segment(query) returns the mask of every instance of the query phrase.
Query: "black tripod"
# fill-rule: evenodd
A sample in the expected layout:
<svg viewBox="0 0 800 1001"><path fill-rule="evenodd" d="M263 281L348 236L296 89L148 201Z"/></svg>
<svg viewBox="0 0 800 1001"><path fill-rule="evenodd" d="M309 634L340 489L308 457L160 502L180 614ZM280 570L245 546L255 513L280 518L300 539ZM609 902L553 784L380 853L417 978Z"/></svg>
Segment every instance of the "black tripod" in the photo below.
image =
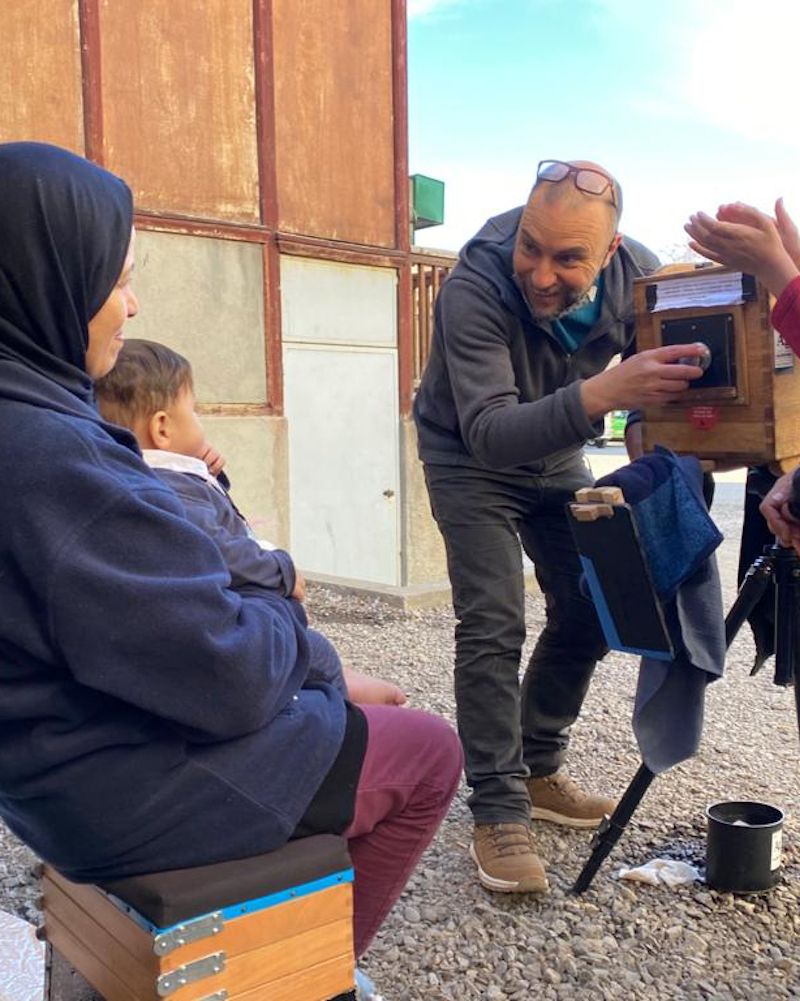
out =
<svg viewBox="0 0 800 1001"><path fill-rule="evenodd" d="M798 661L800 654L800 617L797 613L800 596L800 560L794 550L774 544L764 548L763 554L752 563L743 580L736 599L725 620L725 641L728 649L742 625L762 598L772 582L775 589L775 620L774 635L775 669L774 682L783 686L794 685L797 716L800 728L800 686L794 683L799 676ZM620 837L656 774L642 763L620 800L613 814L604 818L594 835L591 845L591 854L571 889L573 893L582 893L587 889L597 871Z"/></svg>

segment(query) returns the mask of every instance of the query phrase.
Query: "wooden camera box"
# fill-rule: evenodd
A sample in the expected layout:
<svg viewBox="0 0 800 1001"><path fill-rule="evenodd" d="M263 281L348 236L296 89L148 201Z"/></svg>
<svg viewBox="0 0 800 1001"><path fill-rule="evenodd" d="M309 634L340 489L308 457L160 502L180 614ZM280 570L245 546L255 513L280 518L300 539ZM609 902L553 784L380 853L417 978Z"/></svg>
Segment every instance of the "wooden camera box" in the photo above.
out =
<svg viewBox="0 0 800 1001"><path fill-rule="evenodd" d="M773 464L789 470L800 460L800 362L770 325L771 301L768 291L750 275L715 266L693 268L679 270L670 269L634 281L634 302L637 351L671 344L701 342L707 345L712 355L709 367L678 402L644 408L643 430L645 451L659 444L681 454L692 454L709 462L709 468Z"/></svg>

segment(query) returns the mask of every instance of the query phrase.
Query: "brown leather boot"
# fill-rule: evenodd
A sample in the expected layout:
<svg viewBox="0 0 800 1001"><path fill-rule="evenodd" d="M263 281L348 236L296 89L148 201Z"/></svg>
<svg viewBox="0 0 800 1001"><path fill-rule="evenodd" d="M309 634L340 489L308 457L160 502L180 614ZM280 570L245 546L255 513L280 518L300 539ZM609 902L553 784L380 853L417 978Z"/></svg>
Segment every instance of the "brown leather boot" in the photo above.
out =
<svg viewBox="0 0 800 1001"><path fill-rule="evenodd" d="M478 869L479 880L484 887L494 892L515 893L544 893L548 887L544 866L533 849L530 831L526 824L513 823L477 824L474 829L474 839L470 849L470 854Z"/></svg>
<svg viewBox="0 0 800 1001"><path fill-rule="evenodd" d="M612 798L599 796L584 792L563 770L550 775L526 780L527 787L531 802L531 817L574 828L590 828L598 826L604 816L613 812L618 802Z"/></svg>

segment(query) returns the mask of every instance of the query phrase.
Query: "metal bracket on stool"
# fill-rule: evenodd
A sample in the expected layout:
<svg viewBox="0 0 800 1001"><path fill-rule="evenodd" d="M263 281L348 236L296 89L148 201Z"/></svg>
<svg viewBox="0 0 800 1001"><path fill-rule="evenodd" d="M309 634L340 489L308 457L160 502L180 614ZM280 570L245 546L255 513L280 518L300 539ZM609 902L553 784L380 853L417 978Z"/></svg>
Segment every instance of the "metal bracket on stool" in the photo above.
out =
<svg viewBox="0 0 800 1001"><path fill-rule="evenodd" d="M153 943L153 950L156 955L163 956L186 944L220 933L224 928L224 919L221 911L217 911L196 920L179 924L165 932L155 936Z"/></svg>
<svg viewBox="0 0 800 1001"><path fill-rule="evenodd" d="M159 997L166 997L187 984L192 983L223 971L226 963L226 954L222 951L186 964L160 976L156 983L156 990Z"/></svg>

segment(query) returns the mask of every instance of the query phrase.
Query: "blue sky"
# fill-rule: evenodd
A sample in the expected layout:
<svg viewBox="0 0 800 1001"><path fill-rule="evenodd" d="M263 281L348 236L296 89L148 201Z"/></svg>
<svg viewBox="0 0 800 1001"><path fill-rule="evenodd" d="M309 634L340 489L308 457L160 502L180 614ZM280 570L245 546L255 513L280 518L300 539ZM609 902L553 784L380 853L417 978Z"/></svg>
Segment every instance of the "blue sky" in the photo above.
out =
<svg viewBox="0 0 800 1001"><path fill-rule="evenodd" d="M666 256L676 256L685 239L682 226L689 213L701 208L712 212L720 202L741 199L770 212L778 194L800 224L800 0L408 0L410 169L446 181L445 225L416 232L418 245L456 249L490 216L525 201L539 159L593 159L607 166L622 182L626 202L621 229Z"/></svg>

